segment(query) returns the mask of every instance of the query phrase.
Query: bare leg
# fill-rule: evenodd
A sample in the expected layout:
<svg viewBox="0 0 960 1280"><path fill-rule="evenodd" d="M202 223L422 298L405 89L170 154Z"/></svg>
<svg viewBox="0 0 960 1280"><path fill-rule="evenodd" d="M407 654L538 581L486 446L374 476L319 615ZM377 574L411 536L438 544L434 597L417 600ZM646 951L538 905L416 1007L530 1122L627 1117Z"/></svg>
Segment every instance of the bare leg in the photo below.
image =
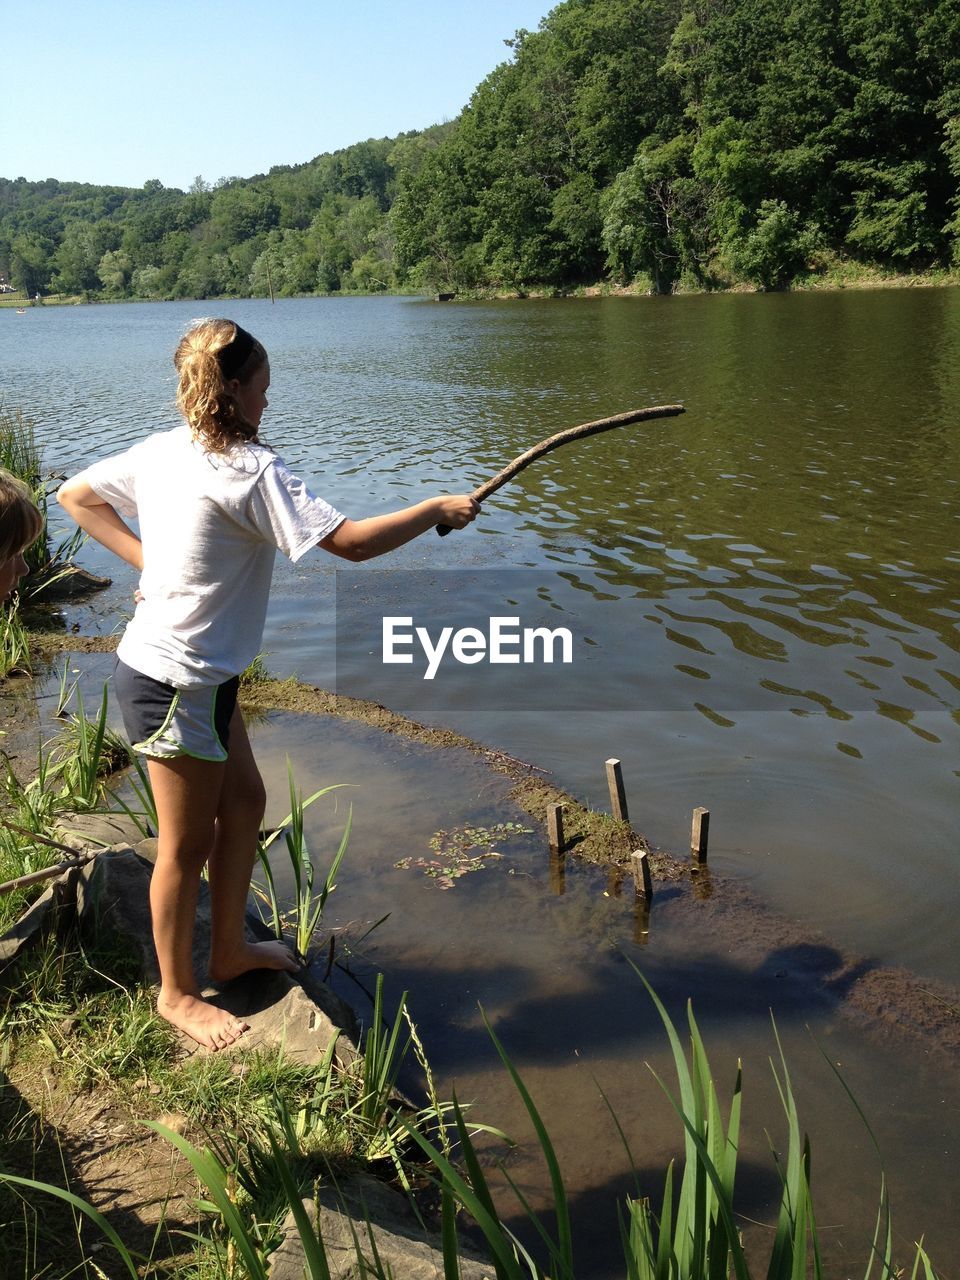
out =
<svg viewBox="0 0 960 1280"><path fill-rule="evenodd" d="M217 810L223 789L226 765L183 756L170 759L150 759L148 768L157 808L159 833L157 859L151 882L150 897L154 938L161 975L158 1013L199 1043L215 1050L235 1041L247 1028L245 1023L202 999L193 970L192 943L201 872L213 845Z"/></svg>
<svg viewBox="0 0 960 1280"><path fill-rule="evenodd" d="M210 975L215 981L227 981L253 969L266 968L295 972L299 967L291 951L281 942L251 943L245 939L244 920L259 831L265 810L265 790L251 748L240 710L236 707L230 723L229 753L217 812L214 842L209 861L209 878L212 912Z"/></svg>

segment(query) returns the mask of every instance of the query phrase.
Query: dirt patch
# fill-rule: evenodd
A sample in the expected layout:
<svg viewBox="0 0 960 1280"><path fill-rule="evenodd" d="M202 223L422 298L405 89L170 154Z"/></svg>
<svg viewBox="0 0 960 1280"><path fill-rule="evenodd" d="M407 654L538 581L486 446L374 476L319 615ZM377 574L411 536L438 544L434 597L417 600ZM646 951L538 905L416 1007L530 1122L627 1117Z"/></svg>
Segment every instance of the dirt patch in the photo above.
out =
<svg viewBox="0 0 960 1280"><path fill-rule="evenodd" d="M184 1234L197 1230L197 1186L188 1163L171 1144L138 1122L134 1113L119 1106L116 1099L97 1091L67 1092L46 1074L23 1066L13 1066L7 1075L0 1071L0 1120L3 1124L6 1166L32 1178L72 1191L101 1211L131 1252L159 1263L190 1262L194 1249ZM107 1280L130 1276L96 1225L53 1195L30 1191L14 1195L11 1190L4 1207L13 1219L27 1224L27 1230L11 1238L7 1245L24 1249L23 1256L5 1258L12 1274L59 1276L71 1274L84 1258L93 1259ZM181 1117L165 1117L170 1127L182 1127Z"/></svg>
<svg viewBox="0 0 960 1280"><path fill-rule="evenodd" d="M27 637L31 652L48 659L65 652L82 653L103 653L116 651L120 636L115 634L100 636L89 636L65 632L45 632L30 632Z"/></svg>

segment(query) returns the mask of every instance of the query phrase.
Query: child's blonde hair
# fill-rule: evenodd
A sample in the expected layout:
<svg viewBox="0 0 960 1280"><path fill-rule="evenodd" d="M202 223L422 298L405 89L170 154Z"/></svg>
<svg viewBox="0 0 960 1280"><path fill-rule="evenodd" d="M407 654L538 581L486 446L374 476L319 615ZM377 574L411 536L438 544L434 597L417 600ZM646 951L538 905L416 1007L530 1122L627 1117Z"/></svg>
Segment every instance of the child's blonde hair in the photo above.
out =
<svg viewBox="0 0 960 1280"><path fill-rule="evenodd" d="M195 322L179 342L173 359L179 376L177 403L195 436L209 451L223 453L239 440L256 440L257 430L247 422L237 399L225 385L235 379L243 385L268 361L266 351L256 339L232 321L225 319L203 319Z"/></svg>
<svg viewBox="0 0 960 1280"><path fill-rule="evenodd" d="M24 550L37 539L43 529L43 518L27 485L0 467L0 563L3 563Z"/></svg>

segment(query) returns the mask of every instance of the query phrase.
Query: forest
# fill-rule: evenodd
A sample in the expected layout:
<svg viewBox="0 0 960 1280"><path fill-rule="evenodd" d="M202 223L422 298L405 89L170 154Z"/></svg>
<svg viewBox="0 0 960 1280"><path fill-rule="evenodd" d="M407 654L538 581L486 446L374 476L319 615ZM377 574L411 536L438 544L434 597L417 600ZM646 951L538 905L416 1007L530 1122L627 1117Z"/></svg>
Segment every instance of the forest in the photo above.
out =
<svg viewBox="0 0 960 1280"><path fill-rule="evenodd" d="M482 81L456 120L392 138L374 139L248 178L196 179L187 192L150 180L140 189L0 178L0 277L30 296L58 294L93 300L203 298L421 289L460 291L566 290L591 284L630 285L656 293L737 286L776 289L810 281L843 265L897 274L942 272L960 268L960 4L951 0L563 0L533 32L521 30L506 42L510 55Z"/></svg>

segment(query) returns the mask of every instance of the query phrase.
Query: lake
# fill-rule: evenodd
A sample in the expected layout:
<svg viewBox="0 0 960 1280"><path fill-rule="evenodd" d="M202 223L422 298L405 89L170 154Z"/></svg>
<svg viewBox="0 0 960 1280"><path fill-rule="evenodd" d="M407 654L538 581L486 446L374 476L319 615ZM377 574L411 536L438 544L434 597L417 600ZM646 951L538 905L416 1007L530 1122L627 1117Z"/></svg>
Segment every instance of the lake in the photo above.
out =
<svg viewBox="0 0 960 1280"><path fill-rule="evenodd" d="M621 758L632 822L658 847L684 853L693 806L711 809L710 867L841 948L931 978L960 983L958 841L960 793L960 290L918 290L437 304L417 299L322 299L49 308L0 313L3 350L0 397L34 417L48 469L65 473L175 421L172 347L190 318L216 307L257 333L270 353L273 380L262 433L317 492L354 517L391 509L437 492L470 490L539 439L577 423L645 405L683 403L683 417L621 429L556 451L492 497L471 529L440 541L431 533L377 565L346 569L320 553L278 570L264 645L269 671L364 695L537 763L588 804L607 806L603 760ZM503 615L570 630L573 662L550 669L445 663L428 683L420 666L384 666L372 627L385 600L432 630ZM553 995L615 981L602 927L587 908L558 934ZM114 577L115 587L68 615L86 630L110 632L130 605L133 574L90 547L82 563ZM933 1076L915 1080L917 1146L949 1153L957 1126ZM881 1055L871 1058L859 1083L892 1120L899 1104ZM682 944L668 930L655 967L674 972ZM451 946L468 926L453 907L437 936ZM488 904L522 929L523 899ZM752 1019L716 1034L761 1039ZM422 976L442 949L423 936ZM829 1135L835 1120L826 1103L816 1122ZM562 1070L542 1049L544 1076ZM637 1045L617 1045L627 1065Z"/></svg>

